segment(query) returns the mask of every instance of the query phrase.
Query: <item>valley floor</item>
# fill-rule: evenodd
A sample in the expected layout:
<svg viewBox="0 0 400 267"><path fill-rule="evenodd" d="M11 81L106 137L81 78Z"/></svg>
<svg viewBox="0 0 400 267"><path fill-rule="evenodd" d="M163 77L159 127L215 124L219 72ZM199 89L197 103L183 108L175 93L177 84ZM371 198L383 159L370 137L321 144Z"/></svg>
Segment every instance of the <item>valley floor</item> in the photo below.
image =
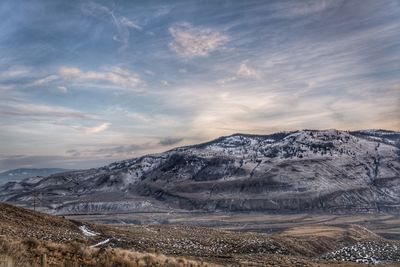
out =
<svg viewBox="0 0 400 267"><path fill-rule="evenodd" d="M359 215L329 214L287 214L283 215L258 213L204 213L200 212L196 213L188 212L160 212L158 213L140 213L118 214L99 214L66 216L67 218L95 223L121 225L153 225L158 224L165 225L172 224L174 225L179 224L203 227L210 227L223 230L246 232L254 232L266 234L275 234L294 227L311 226L337 226L360 225L387 239L400 240L400 216L385 214L363 214Z"/></svg>

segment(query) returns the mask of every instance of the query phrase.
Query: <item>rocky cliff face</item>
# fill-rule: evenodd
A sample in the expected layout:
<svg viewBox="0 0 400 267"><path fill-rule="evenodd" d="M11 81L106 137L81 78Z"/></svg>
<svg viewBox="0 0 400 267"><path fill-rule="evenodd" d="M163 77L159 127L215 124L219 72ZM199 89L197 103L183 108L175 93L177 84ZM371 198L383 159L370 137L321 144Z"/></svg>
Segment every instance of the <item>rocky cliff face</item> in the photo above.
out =
<svg viewBox="0 0 400 267"><path fill-rule="evenodd" d="M400 213L400 132L378 130L350 132L333 130L316 131L312 130L295 131L262 136L239 134L219 138L210 142L193 146L183 147L155 155L150 155L114 163L101 168L57 174L41 179L12 182L0 187L0 200L30 206L36 194L39 205L47 212L66 213L150 211L176 209L216 211L264 211L277 213L294 212L375 212L379 211Z"/></svg>

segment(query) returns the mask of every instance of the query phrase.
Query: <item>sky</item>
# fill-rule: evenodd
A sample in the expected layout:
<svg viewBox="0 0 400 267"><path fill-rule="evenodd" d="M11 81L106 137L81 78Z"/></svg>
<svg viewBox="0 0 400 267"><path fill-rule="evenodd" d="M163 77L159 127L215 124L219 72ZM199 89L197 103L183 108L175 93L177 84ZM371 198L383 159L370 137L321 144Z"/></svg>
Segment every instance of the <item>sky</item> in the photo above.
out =
<svg viewBox="0 0 400 267"><path fill-rule="evenodd" d="M0 2L0 171L23 167L60 167L74 169L97 167L119 160L165 151L174 147L198 143L224 135L239 133L266 134L281 131L303 129L337 129L350 130L380 128L400 131L400 1L339 0L299 1L187 1L117 1L5 0Z"/></svg>

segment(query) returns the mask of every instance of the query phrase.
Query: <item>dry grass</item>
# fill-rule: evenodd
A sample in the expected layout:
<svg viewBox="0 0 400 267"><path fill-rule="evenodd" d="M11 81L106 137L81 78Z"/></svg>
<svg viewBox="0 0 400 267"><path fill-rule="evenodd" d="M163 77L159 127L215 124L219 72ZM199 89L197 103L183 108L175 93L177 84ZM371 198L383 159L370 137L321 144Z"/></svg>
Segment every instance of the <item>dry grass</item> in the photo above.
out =
<svg viewBox="0 0 400 267"><path fill-rule="evenodd" d="M360 240L369 241L375 241L382 240L382 238L363 227L352 225L354 226L343 227L343 228L328 226L304 226L291 228L273 237L276 240L290 251L298 254L299 255L310 257L316 257L325 253L339 249L339 248L354 244Z"/></svg>
<svg viewBox="0 0 400 267"><path fill-rule="evenodd" d="M79 229L79 223L74 221L64 219L60 217L37 212L31 210L0 203L0 235L20 239L31 238L56 242L64 242L78 239L82 239L82 235Z"/></svg>
<svg viewBox="0 0 400 267"><path fill-rule="evenodd" d="M292 228L285 230L282 234L281 232L281 236L302 237L316 236L321 237L328 237L332 238L343 235L346 231L346 229L337 227L323 226L304 226L300 227Z"/></svg>
<svg viewBox="0 0 400 267"><path fill-rule="evenodd" d="M60 267L58 266L75 267L81 266L124 267L167 266L172 267L198 267L215 266L217 265L174 257L169 257L161 254L153 253L140 253L121 249L103 248L91 248L75 242L64 244L55 243L46 241L40 241L31 238L26 240L12 240L2 237L0 240L0 267L20 267L41 266L42 256L46 255L47 267Z"/></svg>
<svg viewBox="0 0 400 267"><path fill-rule="evenodd" d="M84 223L90 229L100 234L92 237L84 236L79 227L83 223L7 205L0 203L0 267L11 267L40 266L42 254L47 256L48 267L57 266L78 267L103 266L107 267L126 266L214 266L209 263L203 263L199 260L227 266L308 266L312 267L321 266L360 266L349 262L337 263L318 259L325 253L334 251L342 247L353 245L359 241L374 240L378 242L381 237L362 227L336 224L328 226L321 223L314 223L285 225L280 234L268 235L257 233L224 231L220 229L179 225L167 225L119 226L92 224ZM88 247L107 239L111 240L100 248ZM332 222L331 218L324 218L324 223Z"/></svg>

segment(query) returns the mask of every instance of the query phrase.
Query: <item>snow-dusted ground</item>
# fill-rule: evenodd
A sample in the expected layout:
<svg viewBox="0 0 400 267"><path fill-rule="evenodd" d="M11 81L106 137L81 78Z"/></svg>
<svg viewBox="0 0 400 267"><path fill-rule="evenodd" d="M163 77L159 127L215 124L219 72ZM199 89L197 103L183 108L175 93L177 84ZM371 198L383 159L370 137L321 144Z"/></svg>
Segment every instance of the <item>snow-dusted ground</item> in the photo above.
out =
<svg viewBox="0 0 400 267"><path fill-rule="evenodd" d="M101 201L101 199L98 199L91 202L80 203L77 201L63 203L63 207L58 207L57 214L69 214L84 213L89 210L92 212L103 212L107 211L111 212L115 210L118 210L122 212L129 212L137 210L148 211L152 208L152 203L148 200L126 201L115 201L109 202L105 201Z"/></svg>
<svg viewBox="0 0 400 267"><path fill-rule="evenodd" d="M106 239L106 240L100 242L94 245L90 246L91 247L96 247L106 244L110 241L110 239Z"/></svg>
<svg viewBox="0 0 400 267"><path fill-rule="evenodd" d="M89 229L86 225L81 225L79 228L83 234L84 236L89 237L93 237L98 236L101 234ZM108 238L91 246L89 247L97 247L106 244L110 241L110 238Z"/></svg>
<svg viewBox="0 0 400 267"><path fill-rule="evenodd" d="M88 226L83 225L78 228L82 231L83 235L84 235L88 237L93 237L99 235L99 233L93 231L88 228L86 227Z"/></svg>
<svg viewBox="0 0 400 267"><path fill-rule="evenodd" d="M327 254L322 257L325 259L340 261L350 261L359 263L370 264L379 264L395 262L400 263L400 246L396 244L392 243L383 243L381 242L377 243L372 241L370 242L363 242L349 247L345 247L336 251Z"/></svg>

